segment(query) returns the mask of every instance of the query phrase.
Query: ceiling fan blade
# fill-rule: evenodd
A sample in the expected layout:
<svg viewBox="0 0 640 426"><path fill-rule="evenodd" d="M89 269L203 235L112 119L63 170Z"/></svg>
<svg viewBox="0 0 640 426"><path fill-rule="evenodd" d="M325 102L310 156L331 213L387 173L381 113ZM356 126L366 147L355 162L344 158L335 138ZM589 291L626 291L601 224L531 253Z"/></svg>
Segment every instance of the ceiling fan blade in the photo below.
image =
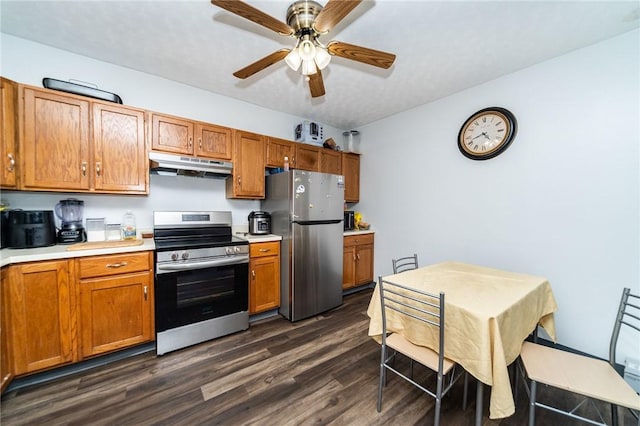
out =
<svg viewBox="0 0 640 426"><path fill-rule="evenodd" d="M239 0L211 0L212 4L242 17L276 32L285 35L290 35L294 34L295 30L285 23L280 21L244 2Z"/></svg>
<svg viewBox="0 0 640 426"><path fill-rule="evenodd" d="M317 68L317 72L308 76L309 78L309 85L310 91L312 98L319 97L325 95L325 90L322 76L321 71Z"/></svg>
<svg viewBox="0 0 640 426"><path fill-rule="evenodd" d="M360 4L362 0L330 0L323 8L316 18L313 27L315 31L321 34L328 32L336 25L359 4Z"/></svg>
<svg viewBox="0 0 640 426"><path fill-rule="evenodd" d="M285 58L290 51L291 50L285 48L272 53L261 59L233 73L233 75L239 78L244 79L251 76L256 73L272 65Z"/></svg>
<svg viewBox="0 0 640 426"><path fill-rule="evenodd" d="M333 41L329 43L327 47L330 54L357 61L367 64L386 69L390 67L393 63L397 55L389 53L337 41Z"/></svg>

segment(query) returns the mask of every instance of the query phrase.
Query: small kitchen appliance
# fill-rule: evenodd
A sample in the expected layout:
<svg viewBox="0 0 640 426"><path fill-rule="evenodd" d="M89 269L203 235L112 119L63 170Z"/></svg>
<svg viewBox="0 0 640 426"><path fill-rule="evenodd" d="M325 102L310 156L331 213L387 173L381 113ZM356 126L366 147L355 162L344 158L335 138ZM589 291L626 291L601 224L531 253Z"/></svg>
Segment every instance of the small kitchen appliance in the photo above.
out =
<svg viewBox="0 0 640 426"><path fill-rule="evenodd" d="M271 230L271 217L269 213L262 211L253 211L248 215L249 227L249 233L252 235L265 235L270 234Z"/></svg>
<svg viewBox="0 0 640 426"><path fill-rule="evenodd" d="M324 131L323 126L315 122L305 120L305 121L295 126L295 141L300 142L322 146L324 141Z"/></svg>
<svg viewBox="0 0 640 426"><path fill-rule="evenodd" d="M52 210L44 211L10 210L8 214L7 224L8 236L7 248L32 248L50 246L56 244L56 239L55 224Z"/></svg>
<svg viewBox="0 0 640 426"><path fill-rule="evenodd" d="M63 244L69 244L86 241L86 235L85 230L82 224L83 220L84 201L72 198L69 199L61 200L54 208L56 216L61 220L61 227L58 232L58 243Z"/></svg>
<svg viewBox="0 0 640 426"><path fill-rule="evenodd" d="M355 220L354 211L344 211L344 229L345 231L350 230L354 230L355 228Z"/></svg>

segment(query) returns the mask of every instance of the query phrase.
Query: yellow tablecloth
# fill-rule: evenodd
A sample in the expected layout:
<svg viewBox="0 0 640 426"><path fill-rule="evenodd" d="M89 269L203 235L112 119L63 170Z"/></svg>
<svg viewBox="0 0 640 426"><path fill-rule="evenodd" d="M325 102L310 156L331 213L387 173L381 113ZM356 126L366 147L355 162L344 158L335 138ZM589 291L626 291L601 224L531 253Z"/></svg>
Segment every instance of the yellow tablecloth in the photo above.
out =
<svg viewBox="0 0 640 426"><path fill-rule="evenodd" d="M492 387L490 402L490 419L509 417L516 412L507 368L519 355L523 341L535 328L537 324L542 325L552 339L556 340L553 312L558 309L550 285L545 278L455 262L445 262L394 275L386 276L385 280L433 293L445 292L445 356L461 365L478 380ZM389 331L400 333L415 344L437 349L437 334L425 329L426 325L403 324L393 318L398 314L388 309L387 315ZM370 318L369 335L378 339L382 332L380 298L377 285L367 311Z"/></svg>

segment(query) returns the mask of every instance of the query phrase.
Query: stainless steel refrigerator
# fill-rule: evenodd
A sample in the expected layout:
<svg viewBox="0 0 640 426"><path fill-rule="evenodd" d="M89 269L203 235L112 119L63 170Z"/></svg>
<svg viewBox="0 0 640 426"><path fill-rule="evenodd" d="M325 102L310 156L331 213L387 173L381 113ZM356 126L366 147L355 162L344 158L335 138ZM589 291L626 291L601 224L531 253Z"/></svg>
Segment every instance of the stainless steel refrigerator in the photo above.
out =
<svg viewBox="0 0 640 426"><path fill-rule="evenodd" d="M261 209L271 214L271 232L282 236L281 249L281 299L280 314L292 321L304 319L336 307L342 304L343 244L343 232L344 180L343 176L302 170L291 170L266 177L266 197L262 204Z"/></svg>

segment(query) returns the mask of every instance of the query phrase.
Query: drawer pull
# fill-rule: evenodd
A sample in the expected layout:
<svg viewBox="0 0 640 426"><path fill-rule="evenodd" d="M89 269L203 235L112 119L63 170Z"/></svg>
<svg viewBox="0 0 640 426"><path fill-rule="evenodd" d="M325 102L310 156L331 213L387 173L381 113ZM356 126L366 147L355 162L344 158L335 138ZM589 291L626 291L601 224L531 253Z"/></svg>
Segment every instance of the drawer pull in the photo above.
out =
<svg viewBox="0 0 640 426"><path fill-rule="evenodd" d="M118 268L123 267L128 265L128 262L118 262L120 263L107 264L106 267L109 268Z"/></svg>
<svg viewBox="0 0 640 426"><path fill-rule="evenodd" d="M82 176L86 176L87 168L87 163L83 161L82 163L81 161L81 170Z"/></svg>
<svg viewBox="0 0 640 426"><path fill-rule="evenodd" d="M359 262L360 259L360 254L357 254L356 257Z"/></svg>
<svg viewBox="0 0 640 426"><path fill-rule="evenodd" d="M148 298L148 287L146 286L144 286L144 300L146 301Z"/></svg>
<svg viewBox="0 0 640 426"><path fill-rule="evenodd" d="M269 252L270 250L271 249L267 249L261 248L263 249L259 249L259 251L264 253L265 252Z"/></svg>
<svg viewBox="0 0 640 426"><path fill-rule="evenodd" d="M100 176L101 174L101 164L100 162L96 162L96 172L97 176Z"/></svg>
<svg viewBox="0 0 640 426"><path fill-rule="evenodd" d="M255 275L255 270L252 270L252 278L255 279L256 273Z"/></svg>

